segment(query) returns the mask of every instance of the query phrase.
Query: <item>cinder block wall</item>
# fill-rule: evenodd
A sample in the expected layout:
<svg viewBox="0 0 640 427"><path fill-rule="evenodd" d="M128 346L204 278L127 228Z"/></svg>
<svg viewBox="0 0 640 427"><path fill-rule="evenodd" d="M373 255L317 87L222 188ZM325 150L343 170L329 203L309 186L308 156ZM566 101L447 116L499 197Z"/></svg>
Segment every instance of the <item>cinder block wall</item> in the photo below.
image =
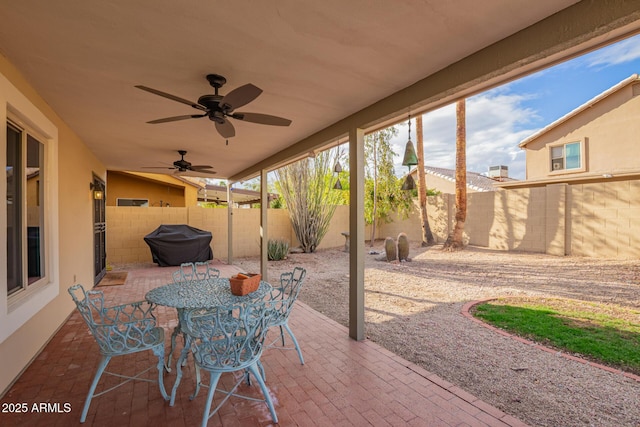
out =
<svg viewBox="0 0 640 427"><path fill-rule="evenodd" d="M468 244L496 249L565 255L614 258L640 258L640 179L576 185L558 184L541 187L468 194L467 220L465 224L465 239ZM107 262L113 263L152 262L150 250L142 238L161 224L187 224L213 233L212 246L215 258L227 259L227 210L195 207L183 208L159 208L107 207ZM233 209L233 257L257 256L260 252L260 211L256 209ZM438 243L444 242L454 225L455 199L451 193L428 197L427 208L431 230ZM411 241L420 240L422 231L417 204L408 219L393 215L393 221L377 226L375 238L396 237L401 232L405 232ZM345 238L341 233L349 230L349 206L338 206L319 249L344 246ZM299 244L292 229L287 210L268 209L268 238L286 238L293 248ZM369 240L371 229L368 225L365 230L365 238Z"/></svg>
<svg viewBox="0 0 640 427"><path fill-rule="evenodd" d="M640 258L640 181L618 181L570 186L568 197L570 201L570 211L571 221L568 232L569 236L568 243L571 254L576 255L595 257Z"/></svg>

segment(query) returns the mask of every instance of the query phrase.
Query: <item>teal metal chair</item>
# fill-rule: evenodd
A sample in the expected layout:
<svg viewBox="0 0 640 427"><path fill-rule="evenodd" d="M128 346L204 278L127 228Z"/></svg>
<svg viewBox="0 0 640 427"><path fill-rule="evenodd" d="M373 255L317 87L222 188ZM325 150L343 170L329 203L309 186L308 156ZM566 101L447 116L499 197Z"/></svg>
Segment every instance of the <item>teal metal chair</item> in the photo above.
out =
<svg viewBox="0 0 640 427"><path fill-rule="evenodd" d="M206 280L220 277L220 270L210 266L208 261L203 262L187 263L182 263L179 269L173 273L173 279L174 283L180 283L189 282L195 280ZM171 346L165 367L169 373L171 371L171 362L176 343L177 337L181 329L180 324L180 315L179 317L179 323L172 333L171 338Z"/></svg>
<svg viewBox="0 0 640 427"><path fill-rule="evenodd" d="M174 283L187 282L194 280L203 280L220 277L220 271L217 269L209 265L209 260L204 262L186 263L181 264L178 270L174 271L172 275Z"/></svg>
<svg viewBox="0 0 640 427"><path fill-rule="evenodd" d="M306 270L300 267L295 267L292 272L284 273L281 276L279 285L274 285L269 298L271 305L275 312L269 327L279 327L280 333L279 337L266 346L269 348L275 348L289 350L296 349L301 363L304 365L304 359L299 344L288 323L289 316L297 299L306 275ZM285 340L285 330L288 334L293 342L293 347L287 347ZM276 345L277 341L281 341L281 346Z"/></svg>
<svg viewBox="0 0 640 427"><path fill-rule="evenodd" d="M232 395L233 396L253 401L265 402L275 423L279 422L268 390L264 381L261 366L259 362L264 346L264 340L272 317L275 313L266 302L260 301L252 303L221 306L205 310L197 309L183 311L182 330L188 335L187 344L193 352L196 366L196 389L191 399L195 398L203 386L209 388L202 422L203 427L207 425L208 421ZM261 390L264 400L236 393L238 388L248 375L253 375ZM221 375L226 372L244 371L233 387L227 390L217 388ZM210 380L208 385L201 383L200 370L209 372ZM215 408L211 409L216 391L224 395ZM183 351L181 358L185 358L188 352ZM178 366L183 361L179 359Z"/></svg>
<svg viewBox="0 0 640 427"><path fill-rule="evenodd" d="M196 279L200 280L204 280L212 278L220 278L220 270L210 266L208 261L204 262L198 262L194 263L194 272Z"/></svg>
<svg viewBox="0 0 640 427"><path fill-rule="evenodd" d="M172 276L174 283L185 282L193 281L196 277L195 265L192 263L182 263L179 267L179 269L173 272Z"/></svg>
<svg viewBox="0 0 640 427"><path fill-rule="evenodd" d="M102 356L86 398L80 421L85 422L92 399L113 390L130 381L137 380L158 383L161 394L165 400L169 400L163 381L164 357L164 332L162 328L156 326L156 320L153 314L154 305L144 301L136 302L109 307L105 306L103 291L86 291L81 285L77 284L68 289L79 311L96 341ZM113 357L126 355L147 350L151 350L158 359L156 367L158 371L158 381L140 377L154 367L152 366L131 377L109 372L105 370L110 361ZM96 388L103 373L125 379L111 388L95 393Z"/></svg>

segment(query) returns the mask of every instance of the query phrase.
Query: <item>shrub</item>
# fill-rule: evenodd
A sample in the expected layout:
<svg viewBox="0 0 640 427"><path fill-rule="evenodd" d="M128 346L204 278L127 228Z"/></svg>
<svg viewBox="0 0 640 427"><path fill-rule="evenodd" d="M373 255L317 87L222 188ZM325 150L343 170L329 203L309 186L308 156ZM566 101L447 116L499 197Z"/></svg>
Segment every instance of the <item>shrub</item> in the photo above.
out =
<svg viewBox="0 0 640 427"><path fill-rule="evenodd" d="M289 249L289 242L282 239L270 239L268 242L268 259L276 261L286 259Z"/></svg>

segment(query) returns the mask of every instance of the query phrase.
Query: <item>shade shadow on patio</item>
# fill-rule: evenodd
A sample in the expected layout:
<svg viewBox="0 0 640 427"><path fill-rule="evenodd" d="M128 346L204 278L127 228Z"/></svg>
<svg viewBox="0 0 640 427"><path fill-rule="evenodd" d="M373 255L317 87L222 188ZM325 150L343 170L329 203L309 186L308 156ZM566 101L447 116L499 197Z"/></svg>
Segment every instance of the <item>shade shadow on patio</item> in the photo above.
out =
<svg viewBox="0 0 640 427"><path fill-rule="evenodd" d="M358 342L349 338L347 329L298 301L289 320L304 352L305 365L301 365L295 351L266 350L262 356L267 382L281 426L314 425L352 426L357 425L392 426L402 425L457 426L521 426L525 424L482 401L450 383L367 340ZM12 404L25 404L26 413L0 413L0 424L8 426L60 426L79 425L80 412L100 355L94 341L78 313L74 311L68 320L2 399L2 409ZM200 424L206 393L201 393L192 402L189 398L195 388L193 361L190 356L173 408L163 400L156 385L143 382L128 383L116 391L94 399L90 408L85 425L185 426ZM143 299L146 292L171 281L171 273L176 269L155 267L130 271L125 286L102 287L107 301L118 303ZM231 398L210 421L208 425L271 425L271 418L265 404ZM151 366L153 355L146 352L114 359L110 369L115 372L127 372L143 366ZM159 306L156 311L160 326L165 328L168 349L170 333L177 323L176 309ZM225 278L237 271L234 266L217 265ZM165 375L165 384L169 390L175 381L175 370ZM251 387L244 385L243 393L260 395L254 382ZM106 377L98 389L115 384L117 379ZM222 383L233 383L233 378L222 376Z"/></svg>

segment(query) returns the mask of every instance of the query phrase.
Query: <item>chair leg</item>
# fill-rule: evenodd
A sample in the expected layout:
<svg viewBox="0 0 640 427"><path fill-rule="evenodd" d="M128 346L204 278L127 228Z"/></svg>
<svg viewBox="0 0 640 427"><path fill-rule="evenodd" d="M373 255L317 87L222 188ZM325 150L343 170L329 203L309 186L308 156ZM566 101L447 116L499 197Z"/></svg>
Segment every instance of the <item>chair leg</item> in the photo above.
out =
<svg viewBox="0 0 640 427"><path fill-rule="evenodd" d="M285 339L283 327L282 325L279 326L281 339L282 344L283 348L285 345Z"/></svg>
<svg viewBox="0 0 640 427"><path fill-rule="evenodd" d="M265 403L266 403L270 412L274 423L278 424L278 420L269 392L257 366L257 362L248 367L248 370L253 374L257 381L260 387L265 399Z"/></svg>
<svg viewBox="0 0 640 427"><path fill-rule="evenodd" d="M171 336L171 346L170 351L168 355L167 360L165 367L167 371L167 372L171 372L171 366L170 368L173 353L176 345L176 339L181 329L180 320L177 325L174 329Z"/></svg>
<svg viewBox="0 0 640 427"><path fill-rule="evenodd" d="M201 427L206 427L210 416L210 412L214 394L216 390L217 384L221 375L221 373L210 372L210 382L208 394L203 417Z"/></svg>
<svg viewBox="0 0 640 427"><path fill-rule="evenodd" d="M165 401L170 399L166 391L163 378L165 366L164 351L164 343L161 343L160 345L153 348L152 350L155 356L158 357L158 362L157 367L159 375L158 378L158 383L161 394Z"/></svg>
<svg viewBox="0 0 640 427"><path fill-rule="evenodd" d="M176 364L176 373L177 371L176 379L174 385L172 389L170 400L170 406L174 406L178 386L179 386L183 374L182 371L183 363L186 359L188 357L188 353L190 349L191 344L191 340L185 335L185 344L181 352Z"/></svg>
<svg viewBox="0 0 640 427"><path fill-rule="evenodd" d="M300 360L302 365L304 365L304 360L298 343L295 337L288 324L289 323L286 323L283 325L286 330L290 336L294 344Z"/></svg>
<svg viewBox="0 0 640 427"><path fill-rule="evenodd" d="M81 424L85 422L89 407L94 394L96 388L101 376L106 368L111 358L110 356L103 356L98 366L88 393L80 420Z"/></svg>

